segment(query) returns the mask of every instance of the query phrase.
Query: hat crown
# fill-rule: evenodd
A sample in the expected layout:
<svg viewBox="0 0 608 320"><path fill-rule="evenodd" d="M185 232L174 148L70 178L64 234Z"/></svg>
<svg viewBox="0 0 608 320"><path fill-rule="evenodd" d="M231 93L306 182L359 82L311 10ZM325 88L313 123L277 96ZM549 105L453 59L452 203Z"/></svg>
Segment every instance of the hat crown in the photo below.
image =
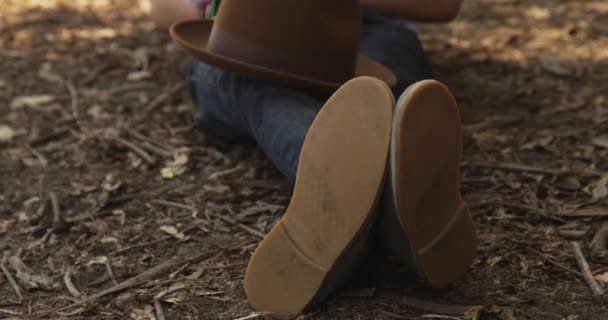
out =
<svg viewBox="0 0 608 320"><path fill-rule="evenodd" d="M223 0L212 29L208 45L208 51L234 59L285 72L330 82L345 82L353 76L357 61L361 28L361 8L359 0Z"/></svg>

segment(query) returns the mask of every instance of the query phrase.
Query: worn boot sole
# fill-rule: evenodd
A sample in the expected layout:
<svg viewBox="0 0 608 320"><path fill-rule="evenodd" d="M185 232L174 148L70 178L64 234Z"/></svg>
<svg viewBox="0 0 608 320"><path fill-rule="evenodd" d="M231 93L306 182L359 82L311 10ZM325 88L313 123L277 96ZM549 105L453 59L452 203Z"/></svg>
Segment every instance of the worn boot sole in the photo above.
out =
<svg viewBox="0 0 608 320"><path fill-rule="evenodd" d="M305 139L300 158L293 196L286 213L256 249L248 265L245 276L245 290L250 306L259 311L270 311L278 318L292 318L298 316L306 307L322 300L352 271L363 246L367 241L373 218L372 213L382 188L388 161L394 99L387 86L379 80L367 77L361 77L350 81L341 87L327 102L314 121Z"/></svg>
<svg viewBox="0 0 608 320"><path fill-rule="evenodd" d="M398 101L394 116L391 146L390 173L390 181L397 220L402 233L408 238L396 253L403 256L405 260L413 260L419 273L433 288L445 288L463 276L473 261L477 244L476 231L467 206L462 200L459 188L460 163L462 152L461 124L458 107L448 88L435 80L426 80L410 86ZM390 247L394 248L398 247L393 243Z"/></svg>

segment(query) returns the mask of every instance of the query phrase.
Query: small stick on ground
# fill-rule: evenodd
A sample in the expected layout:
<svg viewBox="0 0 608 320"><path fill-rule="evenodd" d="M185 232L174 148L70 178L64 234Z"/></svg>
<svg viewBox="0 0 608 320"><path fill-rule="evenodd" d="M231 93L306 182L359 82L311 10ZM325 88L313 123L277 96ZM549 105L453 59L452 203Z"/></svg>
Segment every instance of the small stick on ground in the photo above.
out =
<svg viewBox="0 0 608 320"><path fill-rule="evenodd" d="M153 111L162 105L165 101L178 92L185 88L185 84L184 82L180 82L171 87L168 91L164 92L151 101L148 106L144 109L143 113L143 117L141 120L147 116L147 114Z"/></svg>
<svg viewBox="0 0 608 320"><path fill-rule="evenodd" d="M66 81L66 86L69 92L71 99L71 106L72 116L77 122L79 118L78 103L78 95L77 91L75 87L71 81Z"/></svg>
<svg viewBox="0 0 608 320"><path fill-rule="evenodd" d="M141 144L142 148L143 148L150 152L162 157L172 157L173 153L165 149L152 144L146 141L142 141Z"/></svg>
<svg viewBox="0 0 608 320"><path fill-rule="evenodd" d="M118 283L113 273L113 270L110 262L109 259L105 261L105 265L107 272L110 277L112 281L115 285L118 285Z"/></svg>
<svg viewBox="0 0 608 320"><path fill-rule="evenodd" d="M179 203L163 200L151 200L150 203L160 205L188 210L193 212L197 212L198 211L195 207Z"/></svg>
<svg viewBox="0 0 608 320"><path fill-rule="evenodd" d="M565 219L558 217L553 216L549 214L544 210L540 208L519 204L513 202L507 201L492 201L494 202L489 202L498 205L500 205L517 209L527 210L535 213L550 220L552 220L558 222L564 223L568 222Z"/></svg>
<svg viewBox="0 0 608 320"><path fill-rule="evenodd" d="M598 253L603 252L607 250L608 236L608 222L604 222L600 229L598 231L594 236L590 244L592 253Z"/></svg>
<svg viewBox="0 0 608 320"><path fill-rule="evenodd" d="M135 144L120 137L114 137L115 141L116 141L132 151L140 157L149 164L153 165L157 162L156 161L151 155L140 147Z"/></svg>
<svg viewBox="0 0 608 320"><path fill-rule="evenodd" d="M71 269L72 268L68 267L64 275L63 279L66 287L68 291L73 297L78 298L82 295L78 289L76 287L73 282L71 278Z"/></svg>
<svg viewBox="0 0 608 320"><path fill-rule="evenodd" d="M587 233L587 230L559 230L559 234L563 237L570 239L580 239L584 238Z"/></svg>
<svg viewBox="0 0 608 320"><path fill-rule="evenodd" d="M534 249L530 248L528 243L522 242L514 239L508 238L504 238L507 240L516 243L520 245L524 245L526 250L527 250L537 255L542 259L551 264L563 270L571 273L575 275L583 277L582 273L572 269L558 262L551 258L546 256L542 253Z"/></svg>
<svg viewBox="0 0 608 320"><path fill-rule="evenodd" d="M49 191L49 198L51 202L52 206L53 214L53 219L52 221L54 226L56 226L61 223L61 213L59 205L59 202L55 193L51 191L50 193Z"/></svg>
<svg viewBox="0 0 608 320"><path fill-rule="evenodd" d="M166 320L165 316L164 315L161 303L159 300L154 300L154 304L157 320Z"/></svg>
<svg viewBox="0 0 608 320"><path fill-rule="evenodd" d="M245 320L262 317L269 317L273 316L273 313L271 312L261 311L263 312L256 312L252 313L249 315L235 319L233 320Z"/></svg>
<svg viewBox="0 0 608 320"><path fill-rule="evenodd" d="M48 160L45 156L35 149L33 148L29 148L30 152L37 158L40 163L42 167L48 167Z"/></svg>
<svg viewBox="0 0 608 320"><path fill-rule="evenodd" d="M145 243L137 244L125 247L112 252L108 255L115 255L123 253L129 251L129 250L138 249L145 247L154 245L174 238L173 236L168 236L163 238Z"/></svg>
<svg viewBox="0 0 608 320"><path fill-rule="evenodd" d="M22 296L21 290L19 286L6 267L3 263L0 263L0 268L9 282L11 286L15 292L18 297L18 302L21 303L24 299L23 294Z"/></svg>
<svg viewBox="0 0 608 320"><path fill-rule="evenodd" d="M585 258L583 254L580 246L578 242L572 241L570 244L578 264L588 285L595 295L603 295L604 293L603 289L599 285L596 281L591 271L588 263Z"/></svg>
<svg viewBox="0 0 608 320"><path fill-rule="evenodd" d="M241 223L240 223L233 219L228 217L216 214L209 214L212 216L222 221L233 225L244 231L261 239L265 239L265 235L261 232L245 225Z"/></svg>
<svg viewBox="0 0 608 320"><path fill-rule="evenodd" d="M172 270L172 269L185 263L193 263L203 261L213 256L213 253L204 253L189 259L181 259L173 258L147 270L138 275L131 278L112 287L67 306L61 307L42 313L41 317L47 316L55 313L94 302L105 296L122 291L126 290L157 278Z"/></svg>
<svg viewBox="0 0 608 320"><path fill-rule="evenodd" d="M521 172L534 173L550 175L559 175L565 173L564 171L560 170L532 166L515 163L501 162L466 162L462 164L465 166L485 168L492 169L496 169L508 171Z"/></svg>

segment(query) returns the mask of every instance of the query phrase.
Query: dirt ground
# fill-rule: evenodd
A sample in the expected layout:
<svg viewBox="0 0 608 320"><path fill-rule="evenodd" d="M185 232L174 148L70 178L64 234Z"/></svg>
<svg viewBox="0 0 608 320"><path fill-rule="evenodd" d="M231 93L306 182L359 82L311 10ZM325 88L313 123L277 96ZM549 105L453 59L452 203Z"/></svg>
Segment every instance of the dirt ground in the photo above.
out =
<svg viewBox="0 0 608 320"><path fill-rule="evenodd" d="M248 307L242 288L245 266L261 237L282 214L289 202L291 188L254 145L233 145L207 138L193 126L191 103L183 86L186 55L165 35L155 30L143 13L144 2L120 0L72 1L3 0L0 4L0 259L0 318L27 319L161 319L160 310L166 319L236 319L247 316L263 318ZM323 306L309 311L299 319L559 319L569 320L608 319L608 306L605 296L595 295L583 276L573 246L579 245L601 290L608 282L608 256L600 228L608 215L608 5L605 1L511 0L467 1L459 18L447 26L420 26L420 35L434 65L436 76L453 90L461 106L465 128L462 185L464 197L472 207L480 238L477 258L466 277L449 291L432 291L416 283L414 278L388 262L370 264ZM129 287L107 294L98 294L130 278ZM89 296L88 303L58 311ZM10 273L18 285L14 286L5 275ZM380 256L367 261L385 261Z"/></svg>

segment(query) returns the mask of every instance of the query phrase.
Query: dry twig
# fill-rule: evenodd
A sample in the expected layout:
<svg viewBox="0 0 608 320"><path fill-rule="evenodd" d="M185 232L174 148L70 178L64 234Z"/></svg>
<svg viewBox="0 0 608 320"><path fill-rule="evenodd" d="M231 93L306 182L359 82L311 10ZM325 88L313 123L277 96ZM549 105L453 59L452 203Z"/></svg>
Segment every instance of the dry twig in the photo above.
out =
<svg viewBox="0 0 608 320"><path fill-rule="evenodd" d="M222 221L233 225L244 231L261 239L265 239L265 235L261 232L238 222L235 220L226 216L211 213L210 215Z"/></svg>
<svg viewBox="0 0 608 320"><path fill-rule="evenodd" d="M72 268L68 267L64 275L63 279L66 287L68 291L73 297L78 298L83 295L82 294L76 287L73 282L71 278L71 269Z"/></svg>
<svg viewBox="0 0 608 320"><path fill-rule="evenodd" d="M149 164L153 165L154 164L156 163L156 159L155 159L148 153L136 144L126 140L120 137L115 137L114 140L121 144L132 151L140 157Z"/></svg>
<svg viewBox="0 0 608 320"><path fill-rule="evenodd" d="M580 239L584 238L587 233L587 230L559 230L559 234L564 237L570 239Z"/></svg>
<svg viewBox="0 0 608 320"><path fill-rule="evenodd" d="M50 193L49 191L49 198L51 202L52 206L53 214L53 219L52 221L54 226L56 226L61 223L61 213L59 205L59 202L55 193L51 191Z"/></svg>
<svg viewBox="0 0 608 320"><path fill-rule="evenodd" d="M9 282L11 286L15 292L18 297L20 303L21 302L25 299L24 298L21 292L21 290L19 286L6 267L3 263L0 263L0 268Z"/></svg>
<svg viewBox="0 0 608 320"><path fill-rule="evenodd" d="M151 200L150 203L160 205L182 209L187 210L194 212L198 211L195 207L179 203L163 200Z"/></svg>
<svg viewBox="0 0 608 320"><path fill-rule="evenodd" d="M178 92L184 89L185 85L185 83L183 82L179 82L170 88L168 91L164 92L157 97L149 103L149 105L144 109L143 114L142 112L143 118L139 120L142 120L147 116L147 114L153 111L162 105L165 101Z"/></svg>
<svg viewBox="0 0 608 320"><path fill-rule="evenodd" d="M530 248L527 245L529 244L525 244L527 250L537 255L544 260L549 263L563 270L579 276L583 276L583 274L566 266L559 262L551 258L546 256L542 253L534 249ZM510 239L508 239L512 241L514 240Z"/></svg>
<svg viewBox="0 0 608 320"><path fill-rule="evenodd" d="M591 271L588 263L585 258L583 254L580 246L578 242L571 241L570 244L578 264L588 285L595 295L603 295L604 293L603 289L599 285L596 281Z"/></svg>
<svg viewBox="0 0 608 320"><path fill-rule="evenodd" d="M161 302L158 300L154 300L155 313L156 313L157 320L166 320L166 319L163 312Z"/></svg>
<svg viewBox="0 0 608 320"><path fill-rule="evenodd" d="M189 259L182 259L174 258L160 264L147 270L142 273L112 287L67 306L57 308L43 313L41 316L47 316L53 313L84 305L95 301L110 294L116 293L142 284L159 277L176 267L185 263L191 263L203 261L213 256L213 253L205 253Z"/></svg>
<svg viewBox="0 0 608 320"><path fill-rule="evenodd" d="M66 81L66 86L70 94L71 100L71 105L72 117L78 122L79 118L78 105L78 95L77 91L75 87L71 81Z"/></svg>
<svg viewBox="0 0 608 320"><path fill-rule="evenodd" d="M114 275L112 267L110 262L109 259L107 259L104 264L105 264L106 270L112 281L115 285L118 285L118 283Z"/></svg>
<svg viewBox="0 0 608 320"><path fill-rule="evenodd" d="M467 162L463 163L464 166L486 168L491 169L495 169L508 171L521 172L534 173L550 175L559 175L565 173L564 171L560 170L532 166L515 163L501 162L486 162L474 161L472 162Z"/></svg>
<svg viewBox="0 0 608 320"><path fill-rule="evenodd" d="M145 247L154 245L174 238L173 236L166 236L166 237L156 240L144 243L138 244L133 245L122 248L112 252L108 255L115 255L123 253L129 251L129 250L138 249Z"/></svg>
<svg viewBox="0 0 608 320"><path fill-rule="evenodd" d="M40 163L41 166L44 167L48 167L48 159L41 153L40 152L33 148L29 148L29 151L37 158Z"/></svg>

